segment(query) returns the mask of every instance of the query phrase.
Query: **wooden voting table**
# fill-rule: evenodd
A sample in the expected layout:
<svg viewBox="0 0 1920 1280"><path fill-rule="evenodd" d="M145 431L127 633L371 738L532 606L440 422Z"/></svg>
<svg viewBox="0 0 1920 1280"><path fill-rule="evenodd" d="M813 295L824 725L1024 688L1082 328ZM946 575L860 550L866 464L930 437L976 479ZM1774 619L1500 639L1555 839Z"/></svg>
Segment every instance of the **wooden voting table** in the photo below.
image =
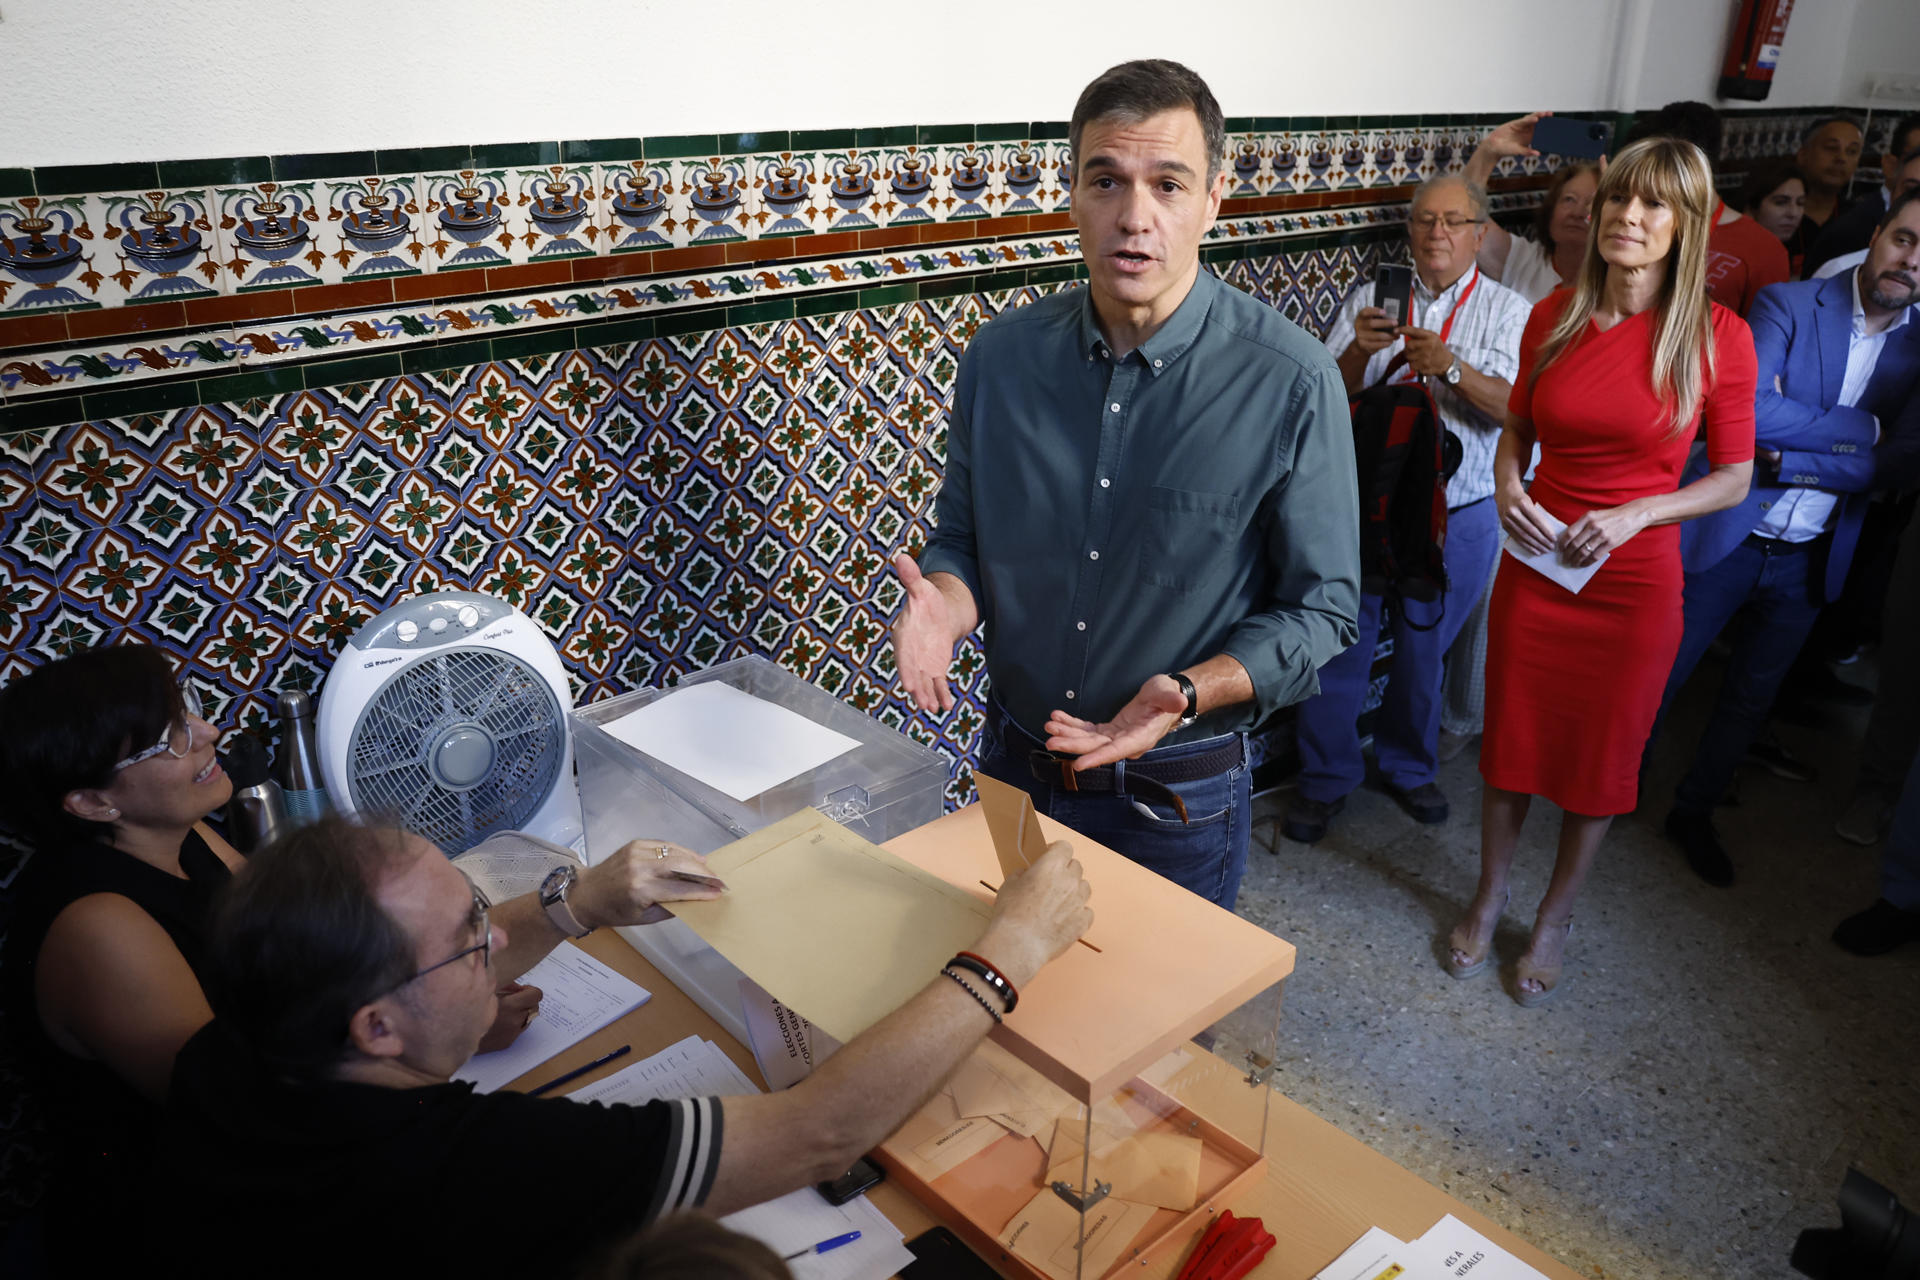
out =
<svg viewBox="0 0 1920 1280"><path fill-rule="evenodd" d="M1267 1136L1268 1176L1231 1206L1232 1212L1261 1218L1278 1243L1252 1275L1262 1280L1309 1280L1370 1228L1377 1225L1403 1240L1415 1239L1449 1212L1554 1280L1578 1280L1576 1273L1372 1149L1277 1093L1272 1096ZM605 928L576 944L648 990L653 997L644 1005L506 1086L515 1089L531 1088L626 1044L633 1053L567 1085L569 1092L615 1072L694 1034L715 1042L757 1085L765 1082L751 1053L614 931ZM933 1215L889 1181L869 1192L871 1200L910 1239L937 1224ZM1145 1280L1165 1280L1176 1275L1190 1247L1182 1246L1134 1271ZM1242 1132L1247 1141L1257 1140L1257 1132Z"/></svg>

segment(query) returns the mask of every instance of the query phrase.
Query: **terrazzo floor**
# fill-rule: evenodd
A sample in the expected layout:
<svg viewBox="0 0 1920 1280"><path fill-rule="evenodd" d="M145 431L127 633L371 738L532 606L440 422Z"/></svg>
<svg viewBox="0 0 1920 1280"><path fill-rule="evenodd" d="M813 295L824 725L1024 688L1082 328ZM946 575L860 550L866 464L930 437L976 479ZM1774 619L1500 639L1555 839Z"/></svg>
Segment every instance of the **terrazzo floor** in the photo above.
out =
<svg viewBox="0 0 1920 1280"><path fill-rule="evenodd" d="M1778 729L1785 744L1823 769L1818 782L1799 785L1746 769L1715 821L1739 871L1730 890L1701 883L1659 829L1673 787L1706 714L1719 671L1703 664L1656 752L1652 786L1639 813L1618 819L1578 905L1563 988L1548 1007L1524 1011L1511 1000L1512 970L1551 868L1558 810L1537 801L1514 872L1514 899L1495 942L1499 968L1457 983L1440 968L1442 938L1458 917L1477 877L1479 784L1475 749L1442 766L1440 781L1455 810L1447 824L1420 827L1383 793L1363 787L1319 844L1304 847L1277 834L1284 791L1256 801L1254 844L1237 911L1297 944L1297 968L1286 989L1278 1086L1287 1095L1585 1274L1600 1277L1792 1277L1787 1257L1801 1228L1838 1225L1836 1194L1850 1163L1920 1208L1920 946L1868 961L1844 954L1828 940L1836 921L1874 900L1876 853L1840 841L1831 827L1850 790L1865 711L1834 712Z"/></svg>

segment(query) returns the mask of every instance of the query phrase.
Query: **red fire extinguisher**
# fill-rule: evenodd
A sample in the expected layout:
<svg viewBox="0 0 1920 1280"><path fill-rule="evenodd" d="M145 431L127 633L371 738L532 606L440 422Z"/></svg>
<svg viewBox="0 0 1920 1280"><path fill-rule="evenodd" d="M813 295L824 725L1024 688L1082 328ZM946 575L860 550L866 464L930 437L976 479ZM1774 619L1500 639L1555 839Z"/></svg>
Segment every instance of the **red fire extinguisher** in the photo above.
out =
<svg viewBox="0 0 1920 1280"><path fill-rule="evenodd" d="M1740 0L1735 16L1718 88L1719 97L1758 101L1768 97L1780 54L1794 0Z"/></svg>

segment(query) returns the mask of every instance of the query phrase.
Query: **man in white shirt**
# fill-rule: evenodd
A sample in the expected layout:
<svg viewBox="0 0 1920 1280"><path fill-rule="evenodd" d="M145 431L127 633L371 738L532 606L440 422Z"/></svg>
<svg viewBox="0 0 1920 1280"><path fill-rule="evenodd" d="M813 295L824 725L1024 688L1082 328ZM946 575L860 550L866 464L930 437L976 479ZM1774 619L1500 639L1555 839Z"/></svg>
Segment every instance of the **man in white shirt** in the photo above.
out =
<svg viewBox="0 0 1920 1280"><path fill-rule="evenodd" d="M1914 304L1920 297L1920 192L1898 199L1874 234L1866 260L1850 275L1763 289L1750 317L1758 363L1755 479L1745 502L1682 527L1685 632L1668 684L1663 712L1714 637L1743 608L1757 615L1736 639L1716 705L1665 822L1696 874L1717 887L1732 884L1735 870L1710 821L1711 810L1730 786L1735 768L1761 728L1782 680L1824 603L1838 596L1856 548L1870 490L1910 485L1920 464L1920 324L1913 323ZM1705 464L1697 452L1688 474Z"/></svg>
<svg viewBox="0 0 1920 1280"><path fill-rule="evenodd" d="M1374 729L1377 763L1386 789L1421 823L1439 823L1448 817L1448 802L1435 781L1442 670L1446 651L1479 598L1498 555L1498 519L1493 498L1493 462L1530 305L1523 298L1485 275L1474 265L1489 217L1485 190L1457 176L1432 178L1414 193L1408 226L1415 278L1410 324L1397 324L1373 303L1374 281L1362 281L1343 303L1325 339L1350 395L1384 381L1425 379L1442 426L1460 440L1463 460L1447 484L1446 587L1438 600L1423 602L1396 597L1391 601L1392 668ZM1298 788L1281 829L1289 839L1310 843L1320 838L1366 772L1357 726L1387 599L1363 590L1358 641L1320 669L1320 693L1300 705L1297 724L1303 766Z"/></svg>

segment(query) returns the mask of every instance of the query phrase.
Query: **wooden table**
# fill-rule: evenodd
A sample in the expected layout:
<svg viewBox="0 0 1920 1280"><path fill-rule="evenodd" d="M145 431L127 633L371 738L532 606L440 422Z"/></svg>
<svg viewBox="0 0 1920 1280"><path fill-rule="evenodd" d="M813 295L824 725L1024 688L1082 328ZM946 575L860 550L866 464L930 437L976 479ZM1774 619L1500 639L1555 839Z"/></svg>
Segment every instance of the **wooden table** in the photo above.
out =
<svg viewBox="0 0 1920 1280"><path fill-rule="evenodd" d="M1413 1240L1449 1212L1554 1280L1577 1280L1577 1274L1374 1150L1276 1092L1268 1115L1269 1176L1232 1206L1234 1213L1259 1217L1278 1242L1254 1274L1260 1280L1308 1280L1373 1225L1405 1240ZM648 1003L506 1086L527 1089L626 1044L633 1053L568 1085L579 1088L697 1033L715 1043L759 1086L765 1082L751 1053L612 930L601 930L577 945L653 993ZM910 1239L938 1223L925 1208L889 1181L871 1191L871 1199ZM1175 1275L1189 1250L1182 1248L1136 1270L1143 1280L1165 1280Z"/></svg>

